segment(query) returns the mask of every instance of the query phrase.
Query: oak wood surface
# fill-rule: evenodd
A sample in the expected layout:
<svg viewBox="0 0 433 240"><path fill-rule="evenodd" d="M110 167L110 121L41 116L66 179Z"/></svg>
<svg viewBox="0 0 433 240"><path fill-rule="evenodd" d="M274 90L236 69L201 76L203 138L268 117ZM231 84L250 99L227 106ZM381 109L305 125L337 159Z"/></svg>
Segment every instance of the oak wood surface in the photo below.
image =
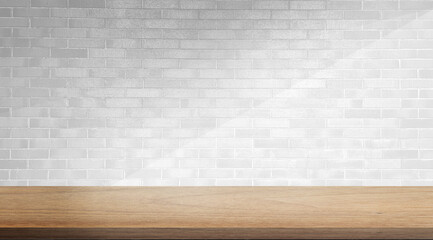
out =
<svg viewBox="0 0 433 240"><path fill-rule="evenodd" d="M351 239L355 238L374 239L433 239L433 187L0 187L0 238L4 239L41 238L63 238L138 239L260 239L269 238L276 239Z"/></svg>

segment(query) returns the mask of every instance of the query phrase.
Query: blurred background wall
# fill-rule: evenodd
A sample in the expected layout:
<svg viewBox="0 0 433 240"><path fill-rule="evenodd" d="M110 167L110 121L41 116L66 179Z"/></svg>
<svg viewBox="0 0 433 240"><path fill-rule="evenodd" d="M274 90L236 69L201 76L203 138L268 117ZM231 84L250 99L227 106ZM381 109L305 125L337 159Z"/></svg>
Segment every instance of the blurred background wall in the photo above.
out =
<svg viewBox="0 0 433 240"><path fill-rule="evenodd" d="M321 185L433 185L433 1L424 0L113 0L0 0L0 185Z"/></svg>

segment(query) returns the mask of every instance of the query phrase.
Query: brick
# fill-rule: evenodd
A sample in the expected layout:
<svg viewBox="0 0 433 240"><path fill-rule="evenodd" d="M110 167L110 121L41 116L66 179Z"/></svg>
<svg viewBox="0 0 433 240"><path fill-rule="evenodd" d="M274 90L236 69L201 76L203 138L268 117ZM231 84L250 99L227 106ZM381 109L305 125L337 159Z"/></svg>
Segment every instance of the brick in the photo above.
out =
<svg viewBox="0 0 433 240"><path fill-rule="evenodd" d="M137 39L113 39L109 40L106 40L107 47L112 48L140 48L141 46L141 41Z"/></svg>
<svg viewBox="0 0 433 240"><path fill-rule="evenodd" d="M0 7L24 7L29 6L29 0L4 0L0 1Z"/></svg>
<svg viewBox="0 0 433 240"><path fill-rule="evenodd" d="M25 118L0 118L0 124L1 128L24 128L28 127L28 124Z"/></svg>
<svg viewBox="0 0 433 240"><path fill-rule="evenodd" d="M181 9L216 9L217 5L217 3L216 1L208 0L179 0L180 2L179 4Z"/></svg>
<svg viewBox="0 0 433 240"><path fill-rule="evenodd" d="M412 160L402 160L402 162L401 164L403 169L433 169L433 161L431 160L414 160L410 159Z"/></svg>
<svg viewBox="0 0 433 240"><path fill-rule="evenodd" d="M401 122L401 127L404 128L433 128L433 119L402 119Z"/></svg>
<svg viewBox="0 0 433 240"><path fill-rule="evenodd" d="M175 19L197 19L199 14L199 12L195 10L183 10L171 9L167 9L162 12L162 18Z"/></svg>
<svg viewBox="0 0 433 240"><path fill-rule="evenodd" d="M353 1L348 1L334 0L330 0L332 1L328 1L327 6L328 9L345 10L361 10L362 6L362 2L361 0Z"/></svg>
<svg viewBox="0 0 433 240"><path fill-rule="evenodd" d="M160 131L156 129L126 129L125 132L125 136L130 137L140 137L144 138L159 137L161 136L161 131Z"/></svg>
<svg viewBox="0 0 433 240"><path fill-rule="evenodd" d="M281 10L283 11L277 10L272 10L271 20L272 19L307 19L308 17L308 12L299 10ZM287 4L287 0L282 2L286 2ZM259 2L263 2L265 1L261 1Z"/></svg>
<svg viewBox="0 0 433 240"><path fill-rule="evenodd" d="M66 16L76 18L80 17L82 18L87 17L90 15L90 11L88 9L84 8L51 8L50 11L51 16L54 17L64 17Z"/></svg>
<svg viewBox="0 0 433 240"><path fill-rule="evenodd" d="M30 43L31 46L34 47L55 47L53 48L61 47L59 48L68 46L67 45L67 41L62 39L42 39L44 40L38 39L32 39Z"/></svg>
<svg viewBox="0 0 433 240"><path fill-rule="evenodd" d="M58 18L56 19L50 18L46 17L48 18L32 18L31 21L31 27L51 27L56 28L67 27L68 23L67 19Z"/></svg>
<svg viewBox="0 0 433 240"><path fill-rule="evenodd" d="M10 173L10 178L13 179L47 179L48 177L48 171L46 170L23 170L19 169L21 170L12 170Z"/></svg>
<svg viewBox="0 0 433 240"><path fill-rule="evenodd" d="M395 10L399 9L399 5L398 1L392 1L394 0L387 1L383 1L377 2L379 1L374 1L370 0L363 3L363 9L368 10Z"/></svg>
<svg viewBox="0 0 433 240"><path fill-rule="evenodd" d="M68 144L68 148L102 148L106 146L105 141L104 139L93 139L79 138L75 138L73 139L68 139L67 144Z"/></svg>
<svg viewBox="0 0 433 240"><path fill-rule="evenodd" d="M121 137L125 135L125 131L121 129L99 128L95 129L90 129L86 132L88 132L88 136L92 138L104 138L117 137Z"/></svg>
<svg viewBox="0 0 433 240"><path fill-rule="evenodd" d="M0 8L0 17L11 17L12 15L12 9L8 8Z"/></svg>
<svg viewBox="0 0 433 240"><path fill-rule="evenodd" d="M141 8L142 6L142 0L109 0L107 1L106 2L106 7L109 8Z"/></svg>
<svg viewBox="0 0 433 240"><path fill-rule="evenodd" d="M285 139L255 139L254 143L254 147L257 148L287 148L288 146L288 141Z"/></svg>
<svg viewBox="0 0 433 240"><path fill-rule="evenodd" d="M252 4L251 1L247 0L241 0L239 1L218 1L217 4L217 9L250 9L252 8Z"/></svg>
<svg viewBox="0 0 433 240"><path fill-rule="evenodd" d="M12 73L14 77L48 77L49 75L49 73L48 69L36 68L14 68L14 69ZM33 92L37 92L37 90L36 90ZM8 73L7 75L9 75Z"/></svg>
<svg viewBox="0 0 433 240"><path fill-rule="evenodd" d="M85 170L49 170L49 179L85 179L87 176L87 171Z"/></svg>
<svg viewBox="0 0 433 240"><path fill-rule="evenodd" d="M429 9L433 7L433 3L429 1L425 0L421 0L419 1L405 1L400 4L400 9L403 10L422 10Z"/></svg>
<svg viewBox="0 0 433 240"><path fill-rule="evenodd" d="M108 57L115 58L122 57L125 55L125 51L122 49L89 49L89 57L94 58L103 58Z"/></svg>
<svg viewBox="0 0 433 240"><path fill-rule="evenodd" d="M227 178L234 177L234 171L230 169L211 168L206 169L206 168L199 170L199 177L206 178Z"/></svg>
<svg viewBox="0 0 433 240"><path fill-rule="evenodd" d="M61 149L51 149L50 152L50 158L55 159L74 159L85 158L87 155L87 153L85 149L63 149L59 148Z"/></svg>
<svg viewBox="0 0 433 240"><path fill-rule="evenodd" d="M13 89L12 94L15 97L47 97L49 96L49 92L48 89L38 88L30 88L24 89L26 88L22 88L18 89Z"/></svg>
<svg viewBox="0 0 433 240"><path fill-rule="evenodd" d="M98 170L88 170L87 174L87 178L90 179L122 179L124 175L124 174L123 170L111 169L106 169L102 170L96 169Z"/></svg>
<svg viewBox="0 0 433 240"><path fill-rule="evenodd" d="M416 150L387 150L383 152L383 157L386 159L417 159L418 157L418 151Z"/></svg>
<svg viewBox="0 0 433 240"><path fill-rule="evenodd" d="M378 31L346 31L344 34L344 38L347 39L379 39L380 37L380 32Z"/></svg>
<svg viewBox="0 0 433 240"><path fill-rule="evenodd" d="M71 128L88 128L101 127L105 126L105 121L102 119L69 119L68 122L68 127Z"/></svg>
<svg viewBox="0 0 433 240"><path fill-rule="evenodd" d="M28 146L28 140L24 139L0 139L0 148L4 148L8 149L8 148L12 149L17 148L27 148Z"/></svg>
<svg viewBox="0 0 433 240"><path fill-rule="evenodd" d="M299 9L306 10L321 9L325 9L326 5L326 2L324 1L290 1L290 9Z"/></svg>
<svg viewBox="0 0 433 240"><path fill-rule="evenodd" d="M49 17L50 13L49 14L49 9L45 9L19 8L14 8L13 11L13 16L16 17Z"/></svg>
<svg viewBox="0 0 433 240"><path fill-rule="evenodd" d="M125 170L125 178L128 179L153 179L160 178L162 177L162 173L160 169L154 169L148 168L150 169L129 169Z"/></svg>
<svg viewBox="0 0 433 240"><path fill-rule="evenodd" d="M49 130L43 129L11 129L11 133L10 134L11 138L46 138L49 136L48 131Z"/></svg>
<svg viewBox="0 0 433 240"><path fill-rule="evenodd" d="M50 53L48 52L50 52L48 48L14 48L13 51L13 56L16 57L48 57Z"/></svg>
<svg viewBox="0 0 433 240"><path fill-rule="evenodd" d="M105 22L104 19L69 19L69 27L74 28L101 28L105 26Z"/></svg>
<svg viewBox="0 0 433 240"><path fill-rule="evenodd" d="M347 109L345 112L345 116L348 118L380 118L381 115L380 110L372 109Z"/></svg>
<svg viewBox="0 0 433 240"><path fill-rule="evenodd" d="M230 159L218 159L217 162L217 168L251 168L252 164L252 163L251 159L238 159L238 161L233 161Z"/></svg>
<svg viewBox="0 0 433 240"><path fill-rule="evenodd" d="M67 161L65 160L41 160L37 159L39 160L30 160L29 163L29 168L37 170L38 169L65 169L67 165Z"/></svg>
<svg viewBox="0 0 433 240"><path fill-rule="evenodd" d="M216 126L216 122L215 119L202 119L204 120L198 119L185 119L181 121L181 127L184 128L212 128Z"/></svg>
<svg viewBox="0 0 433 240"><path fill-rule="evenodd" d="M67 0L31 0L31 6L34 7L67 7Z"/></svg>
<svg viewBox="0 0 433 240"><path fill-rule="evenodd" d="M140 99L128 98L108 98L110 99L106 99L106 106L109 107L141 107L143 103L142 102Z"/></svg>
<svg viewBox="0 0 433 240"><path fill-rule="evenodd" d="M276 9L281 10L288 9L289 7L289 1L279 0L254 0L252 5L253 9Z"/></svg>
<svg viewBox="0 0 433 240"><path fill-rule="evenodd" d="M69 4L68 6L72 8L101 8L105 7L105 1L103 0L69 0Z"/></svg>
<svg viewBox="0 0 433 240"><path fill-rule="evenodd" d="M0 179L5 180L9 179L9 171L7 170L0 170Z"/></svg>
<svg viewBox="0 0 433 240"><path fill-rule="evenodd" d="M348 11L346 12L345 13L344 18L350 20L370 20L379 19L380 17L380 12L378 11Z"/></svg>
<svg viewBox="0 0 433 240"><path fill-rule="evenodd" d="M158 0L143 0L143 8L149 8L168 9L173 8L175 9L179 7L179 0L166 0L162 1Z"/></svg>
<svg viewBox="0 0 433 240"><path fill-rule="evenodd" d="M86 58L88 57L88 53L86 49L52 49L51 52L51 56L57 58Z"/></svg>
<svg viewBox="0 0 433 240"><path fill-rule="evenodd" d="M25 160L6 160L2 159L2 166L1 164L0 169L25 169L27 166L27 161Z"/></svg>
<svg viewBox="0 0 433 240"><path fill-rule="evenodd" d="M83 129L50 129L49 135L53 138L83 138L87 136L87 131Z"/></svg>

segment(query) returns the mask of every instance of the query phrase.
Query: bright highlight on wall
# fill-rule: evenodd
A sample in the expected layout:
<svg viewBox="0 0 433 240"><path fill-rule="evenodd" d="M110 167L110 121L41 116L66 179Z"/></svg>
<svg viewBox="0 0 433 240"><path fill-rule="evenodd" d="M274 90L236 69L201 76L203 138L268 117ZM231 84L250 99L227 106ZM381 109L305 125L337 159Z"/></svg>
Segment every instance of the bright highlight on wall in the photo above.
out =
<svg viewBox="0 0 433 240"><path fill-rule="evenodd" d="M119 0L0 0L0 185L310 185L433 185L433 1L426 0Z"/></svg>

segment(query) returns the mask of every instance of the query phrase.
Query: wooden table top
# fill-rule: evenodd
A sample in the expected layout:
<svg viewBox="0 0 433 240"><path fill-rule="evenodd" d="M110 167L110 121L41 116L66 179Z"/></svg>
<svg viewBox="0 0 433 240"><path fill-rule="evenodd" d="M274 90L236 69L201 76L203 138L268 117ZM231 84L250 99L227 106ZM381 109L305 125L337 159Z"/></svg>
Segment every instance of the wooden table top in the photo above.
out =
<svg viewBox="0 0 433 240"><path fill-rule="evenodd" d="M42 238L131 239L338 239L358 238L369 239L433 239L433 187L0 187L0 239Z"/></svg>

